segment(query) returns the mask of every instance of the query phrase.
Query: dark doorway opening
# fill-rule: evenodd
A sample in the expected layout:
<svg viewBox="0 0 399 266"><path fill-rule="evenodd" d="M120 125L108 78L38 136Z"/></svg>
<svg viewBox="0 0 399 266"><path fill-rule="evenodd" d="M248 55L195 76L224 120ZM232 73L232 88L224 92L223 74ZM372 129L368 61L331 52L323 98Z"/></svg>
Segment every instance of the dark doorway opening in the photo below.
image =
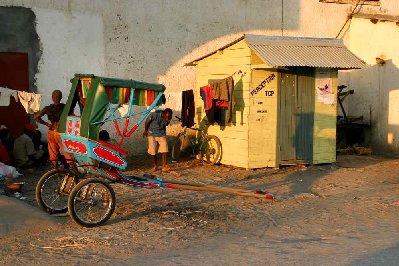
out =
<svg viewBox="0 0 399 266"><path fill-rule="evenodd" d="M0 87L3 87L19 91L29 91L29 86L28 53L0 52ZM9 129L11 134L14 138L22 134L25 123L29 121L29 118L20 102L16 102L15 98L10 96L10 106L0 106L0 124L6 125Z"/></svg>

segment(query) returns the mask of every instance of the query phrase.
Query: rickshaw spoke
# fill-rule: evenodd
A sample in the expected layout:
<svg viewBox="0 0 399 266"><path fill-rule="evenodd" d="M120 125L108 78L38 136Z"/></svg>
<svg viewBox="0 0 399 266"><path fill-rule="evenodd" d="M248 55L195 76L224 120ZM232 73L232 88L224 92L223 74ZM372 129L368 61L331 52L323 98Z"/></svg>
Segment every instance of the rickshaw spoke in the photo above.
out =
<svg viewBox="0 0 399 266"><path fill-rule="evenodd" d="M114 195L109 186L105 181L98 179L94 179L94 181L88 180L80 186L77 186L78 190L73 192L74 196L73 203L70 208L72 207L72 217L79 223L83 225L89 226L94 225L101 223L109 218L113 211L114 205Z"/></svg>
<svg viewBox="0 0 399 266"><path fill-rule="evenodd" d="M61 190L61 186L64 186L65 178L69 176L69 172L65 170L61 169L56 169L48 172L43 175L39 181L36 188L36 199L38 203L39 207L50 213L61 212L66 212L67 210L68 193L63 193ZM69 184L72 186L75 184Z"/></svg>
<svg viewBox="0 0 399 266"><path fill-rule="evenodd" d="M57 196L55 196L53 201L51 201L50 205L53 205L55 201L59 199L59 198L58 194Z"/></svg>

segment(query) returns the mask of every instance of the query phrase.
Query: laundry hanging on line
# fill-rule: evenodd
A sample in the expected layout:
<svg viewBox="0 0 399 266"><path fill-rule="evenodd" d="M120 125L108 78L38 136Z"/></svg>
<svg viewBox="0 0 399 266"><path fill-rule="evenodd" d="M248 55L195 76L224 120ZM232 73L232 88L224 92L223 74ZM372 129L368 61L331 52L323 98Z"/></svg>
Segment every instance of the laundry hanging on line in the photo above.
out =
<svg viewBox="0 0 399 266"><path fill-rule="evenodd" d="M10 104L10 96L14 97L16 102L20 102L24 108L27 114L32 114L39 111L40 110L41 100L42 96L51 96L49 95L43 94L39 94L22 91L19 91L7 88L0 87L0 106L9 106Z"/></svg>
<svg viewBox="0 0 399 266"><path fill-rule="evenodd" d="M231 100L232 96L232 92L234 88L234 82L233 78L230 76L226 78L212 83L212 88L213 86L212 94L213 98L218 100L229 101Z"/></svg>
<svg viewBox="0 0 399 266"><path fill-rule="evenodd" d="M22 91L18 91L18 96L19 100L24 108L27 114L32 114L39 111L40 109L41 99L41 95L39 94L31 93Z"/></svg>
<svg viewBox="0 0 399 266"><path fill-rule="evenodd" d="M176 111L181 111L182 107L182 93L181 91L177 92L171 92L165 91L166 102L164 107L167 108L169 108Z"/></svg>
<svg viewBox="0 0 399 266"><path fill-rule="evenodd" d="M195 107L194 96L193 90L187 90L182 92L182 107L181 112L182 126L190 127L194 126Z"/></svg>
<svg viewBox="0 0 399 266"><path fill-rule="evenodd" d="M211 123L217 122L220 126L225 126L226 124L231 122L231 118L233 106L233 101L234 81L233 76L226 77L227 78L213 82L207 85L200 88L200 95L204 102L204 108L207 115L208 121Z"/></svg>
<svg viewBox="0 0 399 266"><path fill-rule="evenodd" d="M18 98L17 91L10 89L2 87L0 87L0 106L9 106L10 104L10 97L13 96L16 102L18 102Z"/></svg>
<svg viewBox="0 0 399 266"><path fill-rule="evenodd" d="M204 102L204 105L205 111L209 111L212 107L212 98L213 100L212 93L212 85L210 84L207 85L200 88L200 95L202 98Z"/></svg>

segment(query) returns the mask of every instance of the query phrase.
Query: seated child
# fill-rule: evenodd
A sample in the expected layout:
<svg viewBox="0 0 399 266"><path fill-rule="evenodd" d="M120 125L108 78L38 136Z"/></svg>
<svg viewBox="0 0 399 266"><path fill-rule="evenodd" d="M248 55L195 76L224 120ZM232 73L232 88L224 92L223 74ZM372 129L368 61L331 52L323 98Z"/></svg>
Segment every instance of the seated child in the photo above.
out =
<svg viewBox="0 0 399 266"><path fill-rule="evenodd" d="M108 143L112 145L117 145L118 143L113 139L111 139L107 130L101 130L99 133L99 141L107 142Z"/></svg>

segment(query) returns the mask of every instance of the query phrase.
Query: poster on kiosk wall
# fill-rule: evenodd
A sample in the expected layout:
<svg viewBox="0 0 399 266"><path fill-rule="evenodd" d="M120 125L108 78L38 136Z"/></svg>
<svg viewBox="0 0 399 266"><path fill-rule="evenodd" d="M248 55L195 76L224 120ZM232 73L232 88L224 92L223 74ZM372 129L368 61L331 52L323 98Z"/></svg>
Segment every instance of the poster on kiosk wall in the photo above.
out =
<svg viewBox="0 0 399 266"><path fill-rule="evenodd" d="M316 81L317 101L320 103L332 105L336 103L336 98L332 88L332 79L330 75L330 69L326 68L319 68L317 69L316 70Z"/></svg>

